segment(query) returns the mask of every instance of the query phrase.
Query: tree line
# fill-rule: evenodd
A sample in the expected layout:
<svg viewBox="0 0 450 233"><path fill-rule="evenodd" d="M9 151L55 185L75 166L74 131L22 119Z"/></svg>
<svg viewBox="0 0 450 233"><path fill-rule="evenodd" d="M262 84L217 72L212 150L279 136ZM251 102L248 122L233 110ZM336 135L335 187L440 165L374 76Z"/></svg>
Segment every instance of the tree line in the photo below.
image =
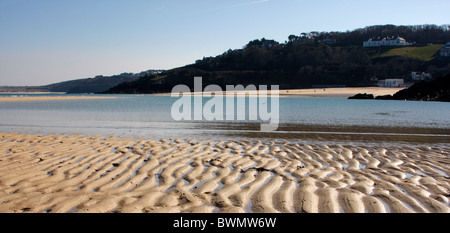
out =
<svg viewBox="0 0 450 233"><path fill-rule="evenodd" d="M362 43L370 38L397 36L401 36L409 42L415 42L415 46L424 46L431 43L436 44L444 44L450 41L450 25L425 25L407 26L382 25L378 26L372 26L345 32L313 32L290 35L284 43L264 38L251 41L240 49L229 50L216 57L206 57L190 65L156 74L148 75L135 81L123 83L109 90L108 93L143 93L170 92L173 86L178 84L193 85L193 77L202 76L204 85L215 84L221 86L243 84L267 85L276 84L283 88L309 88L316 85L376 86L376 79L399 78L409 79L412 71L427 72L431 73L436 77L450 73L450 65L449 58L441 57L436 53L434 60L428 61L401 56L393 56L385 57L379 56L391 48L387 47L371 48L363 48Z"/></svg>

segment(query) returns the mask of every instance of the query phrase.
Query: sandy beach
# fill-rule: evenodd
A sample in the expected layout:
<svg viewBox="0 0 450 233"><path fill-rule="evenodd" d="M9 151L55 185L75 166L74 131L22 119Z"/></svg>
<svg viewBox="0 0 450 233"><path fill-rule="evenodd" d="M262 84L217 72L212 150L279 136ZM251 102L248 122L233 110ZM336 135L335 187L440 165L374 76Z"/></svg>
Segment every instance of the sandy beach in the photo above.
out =
<svg viewBox="0 0 450 233"><path fill-rule="evenodd" d="M391 95L405 88L397 88L375 87L346 87L344 88L325 88L303 89L280 90L280 96L287 96L310 97L340 97L347 98L355 95L361 93L373 94L374 96Z"/></svg>
<svg viewBox="0 0 450 233"><path fill-rule="evenodd" d="M157 141L144 138L118 138L111 136L57 135L31 135L16 133L0 133L0 212L62 213L109 212L134 213L175 213L182 212L197 213L226 212L287 213L305 212L310 213L412 213L450 213L449 201L450 189L450 148L446 146L372 146L352 146L336 144L299 144L288 142L280 143L245 140L239 141L201 141L193 139L162 139Z"/></svg>
<svg viewBox="0 0 450 233"><path fill-rule="evenodd" d="M279 96L282 97L328 97L347 98L355 95L361 93L373 94L375 96L392 95L401 90L406 88L397 88L375 87L345 87L341 88L322 88L300 89L293 89L279 90ZM251 96L262 95L257 91L237 91L236 96L247 95ZM193 92L192 95L198 95L211 94L211 92ZM229 91L223 90L222 94L226 95L230 93ZM164 93L162 94L156 94L159 95L169 95L172 93ZM270 95L273 93L268 89L267 94Z"/></svg>
<svg viewBox="0 0 450 233"><path fill-rule="evenodd" d="M279 90L279 97L334 97L347 98L355 95L361 93L373 94L375 96L388 95L392 95L405 88L396 88L374 87L347 87L343 88L323 88L303 89L299 89ZM91 99L110 98L115 98L98 95L95 96L26 96L4 97L0 97L0 102L8 102L31 101L63 100ZM236 96L238 96L242 93L246 95L255 96L259 94L257 91L253 91L245 92L239 91ZM202 95L210 92L194 92L193 95ZM162 94L154 94L165 96L172 94L170 93L164 93ZM269 90L266 94L271 95L272 92ZM225 96L228 92L224 90L223 93ZM28 94L26 93L18 93L18 95L23 94ZM32 92L35 94L38 92Z"/></svg>
<svg viewBox="0 0 450 233"><path fill-rule="evenodd" d="M111 98L115 98L114 97L94 96L18 96L16 97L0 97L0 102L13 102L32 101L39 101L58 100L74 100L93 99Z"/></svg>

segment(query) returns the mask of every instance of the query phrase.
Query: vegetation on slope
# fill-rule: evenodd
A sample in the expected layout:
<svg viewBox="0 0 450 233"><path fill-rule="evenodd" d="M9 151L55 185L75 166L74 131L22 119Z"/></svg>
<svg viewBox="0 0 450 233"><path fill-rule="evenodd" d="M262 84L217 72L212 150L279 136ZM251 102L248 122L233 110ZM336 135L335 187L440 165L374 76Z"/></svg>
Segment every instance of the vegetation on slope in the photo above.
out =
<svg viewBox="0 0 450 233"><path fill-rule="evenodd" d="M418 59L425 61L430 61L439 56L439 50L442 48L443 44L439 44L437 45L432 45L417 47L408 47L394 48L380 55L380 57L389 56L401 56L413 58Z"/></svg>
<svg viewBox="0 0 450 233"><path fill-rule="evenodd" d="M450 102L450 74L430 81L424 81L416 83L412 86L407 89L402 90L393 95L392 99L401 100L409 100L432 101L441 101Z"/></svg>
<svg viewBox="0 0 450 233"><path fill-rule="evenodd" d="M163 72L157 75L148 75L135 81L123 83L111 89L105 93L147 93L170 92L173 87L178 84L185 84L193 89L193 77L198 76L203 77L203 85L215 84L221 86L243 84L268 85L275 84L285 89L290 88L309 88L316 85L375 86L378 79L401 78L410 81L412 71L430 73L436 77L450 73L450 65L449 58L433 56L438 46L425 46L430 43L443 44L450 40L450 25L438 26L433 25L403 26L384 25L386 26L373 26L346 32L317 32L303 33L299 35L290 35L285 43L281 43L263 38L251 41L241 49L229 50L216 57L205 57L193 64ZM402 36L409 42L415 42L415 47L406 47L395 50L391 47L365 48L361 44L371 37Z"/></svg>
<svg viewBox="0 0 450 233"><path fill-rule="evenodd" d="M0 87L0 91L7 92L55 92L78 93L95 93L102 92L106 91L115 86L121 83L137 80L138 78L143 77L150 74L155 74L161 72L161 70L149 70L137 74L127 73L123 73L119 75L107 76L97 76L93 78L89 78L73 80L42 86L27 86L5 87Z"/></svg>

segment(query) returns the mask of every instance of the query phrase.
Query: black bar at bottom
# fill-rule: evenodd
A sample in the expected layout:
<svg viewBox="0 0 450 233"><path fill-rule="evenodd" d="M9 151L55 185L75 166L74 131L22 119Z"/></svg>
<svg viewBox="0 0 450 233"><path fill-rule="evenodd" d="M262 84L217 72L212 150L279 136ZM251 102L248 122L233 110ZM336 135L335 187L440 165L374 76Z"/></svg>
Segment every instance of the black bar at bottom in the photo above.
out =
<svg viewBox="0 0 450 233"><path fill-rule="evenodd" d="M321 232L334 231L354 231L361 232L371 230L391 231L396 230L403 232L410 230L418 230L422 229L428 232L446 229L446 221L449 215L443 214L0 214L0 218L5 228L11 226L22 231L33 230L41 230L45 232L57 230L64 230L104 232L109 230L131 232L254 232L306 232L317 231Z"/></svg>

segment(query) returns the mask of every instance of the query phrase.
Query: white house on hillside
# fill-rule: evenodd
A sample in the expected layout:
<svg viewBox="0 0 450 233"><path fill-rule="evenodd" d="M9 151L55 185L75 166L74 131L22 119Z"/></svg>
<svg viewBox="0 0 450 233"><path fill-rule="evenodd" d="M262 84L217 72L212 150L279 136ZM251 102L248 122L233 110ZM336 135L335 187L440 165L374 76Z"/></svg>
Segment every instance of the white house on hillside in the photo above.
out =
<svg viewBox="0 0 450 233"><path fill-rule="evenodd" d="M428 73L422 72L412 72L411 75L412 80L417 81L427 80L432 78L432 75Z"/></svg>
<svg viewBox="0 0 450 233"><path fill-rule="evenodd" d="M405 86L404 81L403 79L387 79L385 80L379 80L378 82L378 86L381 87L403 87Z"/></svg>
<svg viewBox="0 0 450 233"><path fill-rule="evenodd" d="M397 38L391 37L387 37L389 38L385 38L379 39L381 38L375 39L372 38L367 41L363 42L363 47L372 47L391 46L407 46L412 44L407 42L406 41L404 38L400 37L395 37Z"/></svg>
<svg viewBox="0 0 450 233"><path fill-rule="evenodd" d="M446 45L440 49L440 55L443 56L447 57L450 56L450 42L449 42L447 43L446 44Z"/></svg>

